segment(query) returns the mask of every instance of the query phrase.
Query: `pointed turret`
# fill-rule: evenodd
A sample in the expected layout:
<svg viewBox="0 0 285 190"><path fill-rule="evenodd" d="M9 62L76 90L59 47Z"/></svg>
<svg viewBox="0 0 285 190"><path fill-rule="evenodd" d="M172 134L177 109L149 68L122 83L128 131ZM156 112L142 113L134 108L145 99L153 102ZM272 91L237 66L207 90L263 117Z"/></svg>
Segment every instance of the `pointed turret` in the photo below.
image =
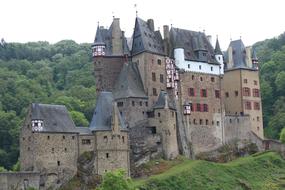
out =
<svg viewBox="0 0 285 190"><path fill-rule="evenodd" d="M223 54L221 50L218 38L216 40L215 51L214 49L215 55L223 55Z"/></svg>
<svg viewBox="0 0 285 190"><path fill-rule="evenodd" d="M102 29L105 30L102 28L100 28L98 23L98 25L95 38L94 43L92 45L92 49L93 57L103 56L105 55L105 51L106 45L103 40L102 31L101 31Z"/></svg>
<svg viewBox="0 0 285 190"><path fill-rule="evenodd" d="M256 69L258 69L258 59L256 53L256 52L253 48L252 51L252 58L251 56L252 62L252 67Z"/></svg>

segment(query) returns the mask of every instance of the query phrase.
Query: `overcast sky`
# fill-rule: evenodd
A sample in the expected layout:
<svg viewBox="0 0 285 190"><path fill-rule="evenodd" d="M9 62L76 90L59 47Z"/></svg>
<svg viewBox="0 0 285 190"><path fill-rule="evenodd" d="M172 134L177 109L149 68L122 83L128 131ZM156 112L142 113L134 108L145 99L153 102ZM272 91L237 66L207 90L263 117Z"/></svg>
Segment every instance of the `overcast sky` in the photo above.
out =
<svg viewBox="0 0 285 190"><path fill-rule="evenodd" d="M222 50L227 49L229 41L241 38L247 46L259 41L277 36L285 31L285 0L176 0L0 0L0 38L4 38L8 42L48 41L54 43L64 39L72 39L79 43L86 42L90 43L93 42L97 26L97 22L104 26L110 26L113 16L120 18L121 24L121 28L126 31L126 35L130 37L132 35L137 9L139 17L145 20L153 17L156 29L162 29L165 24L175 27L197 31L205 31L207 35L213 35L213 42L218 34ZM133 7L137 3L137 8Z"/></svg>

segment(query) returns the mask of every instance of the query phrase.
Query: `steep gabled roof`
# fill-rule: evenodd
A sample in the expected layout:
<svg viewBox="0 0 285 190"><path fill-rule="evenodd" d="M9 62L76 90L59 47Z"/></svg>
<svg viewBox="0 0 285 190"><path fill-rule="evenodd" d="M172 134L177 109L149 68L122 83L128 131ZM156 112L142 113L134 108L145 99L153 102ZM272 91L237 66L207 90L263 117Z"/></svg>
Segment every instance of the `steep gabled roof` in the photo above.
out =
<svg viewBox="0 0 285 190"><path fill-rule="evenodd" d="M172 27L170 31L170 40L171 46L173 49L178 48L183 48L184 50L184 55L186 60L197 61L205 61L201 59L200 59L197 53L197 51L203 51L207 53L207 62L209 63L218 64L218 63L215 58L215 53L213 47L204 33L182 29ZM173 51L172 49L172 55L171 55L173 58Z"/></svg>
<svg viewBox="0 0 285 190"><path fill-rule="evenodd" d="M125 130L127 129L125 125L125 123L118 110L117 106L114 106L115 103L111 92L101 92L98 97L95 110L89 127L91 131L108 131L112 130L112 123L114 111L119 121L120 128L121 130ZM117 111L113 110L116 109Z"/></svg>
<svg viewBox="0 0 285 190"><path fill-rule="evenodd" d="M134 63L130 62L124 64L122 69L120 73L116 84L115 85L114 94L114 98L117 99L134 97L137 98L147 98L146 94L145 94L141 77L138 68L137 63Z"/></svg>
<svg viewBox="0 0 285 190"><path fill-rule="evenodd" d="M65 106L61 105L52 105L46 104L32 103L31 109L31 119L34 120L42 120L43 122L43 132L77 132L76 129L75 125L68 112Z"/></svg>
<svg viewBox="0 0 285 190"><path fill-rule="evenodd" d="M146 51L157 54L164 55L165 55L164 51L163 40L161 35L159 31L153 31L149 26L147 22L137 17L136 19L134 32L133 36L132 51L132 55L133 55Z"/></svg>
<svg viewBox="0 0 285 190"><path fill-rule="evenodd" d="M161 91L158 98L157 102L154 104L153 109L162 109L166 108L173 109L175 110L176 108L174 103L170 98L167 93L168 92L162 91Z"/></svg>
<svg viewBox="0 0 285 190"><path fill-rule="evenodd" d="M230 48L231 46L232 50L233 66L235 68L246 68L246 49L241 39L238 40L232 41L231 40L229 47ZM226 57L229 58L228 54Z"/></svg>
<svg viewBox="0 0 285 190"><path fill-rule="evenodd" d="M222 53L218 39L217 37L216 41L215 50L214 51L216 55L223 55L223 53Z"/></svg>

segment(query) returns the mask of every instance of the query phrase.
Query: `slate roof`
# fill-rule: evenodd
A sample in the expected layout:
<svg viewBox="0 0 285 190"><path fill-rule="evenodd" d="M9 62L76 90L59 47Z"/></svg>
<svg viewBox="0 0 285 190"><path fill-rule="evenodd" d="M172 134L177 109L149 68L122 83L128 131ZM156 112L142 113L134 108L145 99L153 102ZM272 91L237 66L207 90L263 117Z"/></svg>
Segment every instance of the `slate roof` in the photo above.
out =
<svg viewBox="0 0 285 190"><path fill-rule="evenodd" d="M222 53L218 39L217 37L216 41L215 50L214 51L216 55L223 55L223 53Z"/></svg>
<svg viewBox="0 0 285 190"><path fill-rule="evenodd" d="M91 46L98 45L105 45L105 55L108 56L112 56L112 37L113 23L112 23L109 29L103 28L105 27L99 26L97 28L96 33L93 45ZM128 40L124 37L126 36L123 36L123 47L124 55L129 55L130 53L128 45L125 41Z"/></svg>
<svg viewBox="0 0 285 190"><path fill-rule="evenodd" d="M242 41L242 40L238 39L240 40L231 41L230 45L228 46L232 48L233 68L246 68L246 49ZM225 57L227 62L229 61L228 59L229 57L227 52Z"/></svg>
<svg viewBox="0 0 285 190"><path fill-rule="evenodd" d="M252 59L254 60L258 60L256 53L256 52L253 48L252 51Z"/></svg>
<svg viewBox="0 0 285 190"><path fill-rule="evenodd" d="M112 121L113 107L113 103L114 101L113 96L111 92L101 92L98 97L95 110L93 115L92 120L89 127L91 131L108 131L112 130L112 125L111 127ZM118 120L119 118L119 122L121 129L122 130L127 130L125 123L123 119L120 114L117 114ZM118 110L117 106L114 108ZM118 113L119 113L119 111L115 111Z"/></svg>
<svg viewBox="0 0 285 190"><path fill-rule="evenodd" d="M146 94L145 94L142 81L137 64L137 63L130 62L124 64L119 76L113 92L114 96L114 99L128 98L132 97L137 98L147 98Z"/></svg>
<svg viewBox="0 0 285 190"><path fill-rule="evenodd" d="M31 112L31 119L34 120L43 120L43 132L77 132L76 129L75 125L68 112L65 106L61 105L52 105L46 104L32 103Z"/></svg>
<svg viewBox="0 0 285 190"><path fill-rule="evenodd" d="M187 60L196 61L204 61L203 59L199 58L198 53L198 51L203 51L207 53L207 59L206 59L208 63L216 64L220 64L216 61L214 54L215 55L214 49L205 34L205 33L188 30L176 28L172 27L170 31L170 40L171 46L173 49L177 48L183 48L184 50L185 59ZM170 56L174 57L172 49L172 55Z"/></svg>
<svg viewBox="0 0 285 190"><path fill-rule="evenodd" d="M157 54L164 55L165 55L164 51L163 40L161 35L159 31L154 31L149 27L147 22L137 17L136 19L134 32L133 36L132 51L132 55L133 55L146 51Z"/></svg>
<svg viewBox="0 0 285 190"><path fill-rule="evenodd" d="M170 109L174 109L175 110L176 108L174 103L169 97L167 93L168 92L162 91L161 91L158 98L157 102L154 104L153 109L161 109L165 108L166 104L167 104L167 105Z"/></svg>

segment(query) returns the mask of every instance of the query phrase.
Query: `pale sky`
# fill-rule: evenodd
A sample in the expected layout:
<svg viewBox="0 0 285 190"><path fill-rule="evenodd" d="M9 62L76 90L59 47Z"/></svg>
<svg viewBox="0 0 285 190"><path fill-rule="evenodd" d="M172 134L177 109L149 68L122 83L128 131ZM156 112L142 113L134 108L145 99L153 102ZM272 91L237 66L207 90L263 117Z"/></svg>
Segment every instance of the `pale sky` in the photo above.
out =
<svg viewBox="0 0 285 190"><path fill-rule="evenodd" d="M4 38L8 42L48 41L52 44L64 39L70 39L74 40L78 43L88 42L89 43L93 42L98 22L103 26L109 27L112 21L113 16L120 18L122 30L125 30L127 38L131 36L133 31L137 8L139 17L145 20L153 17L156 29L162 29L164 25L172 25L175 27L197 31L205 31L207 35L212 35L214 43L217 34L222 48L224 51L228 46L230 39L235 40L241 37L243 41L247 46L259 41L277 36L285 31L285 0L176 0L0 0L0 38ZM138 4L136 10L134 4Z"/></svg>

